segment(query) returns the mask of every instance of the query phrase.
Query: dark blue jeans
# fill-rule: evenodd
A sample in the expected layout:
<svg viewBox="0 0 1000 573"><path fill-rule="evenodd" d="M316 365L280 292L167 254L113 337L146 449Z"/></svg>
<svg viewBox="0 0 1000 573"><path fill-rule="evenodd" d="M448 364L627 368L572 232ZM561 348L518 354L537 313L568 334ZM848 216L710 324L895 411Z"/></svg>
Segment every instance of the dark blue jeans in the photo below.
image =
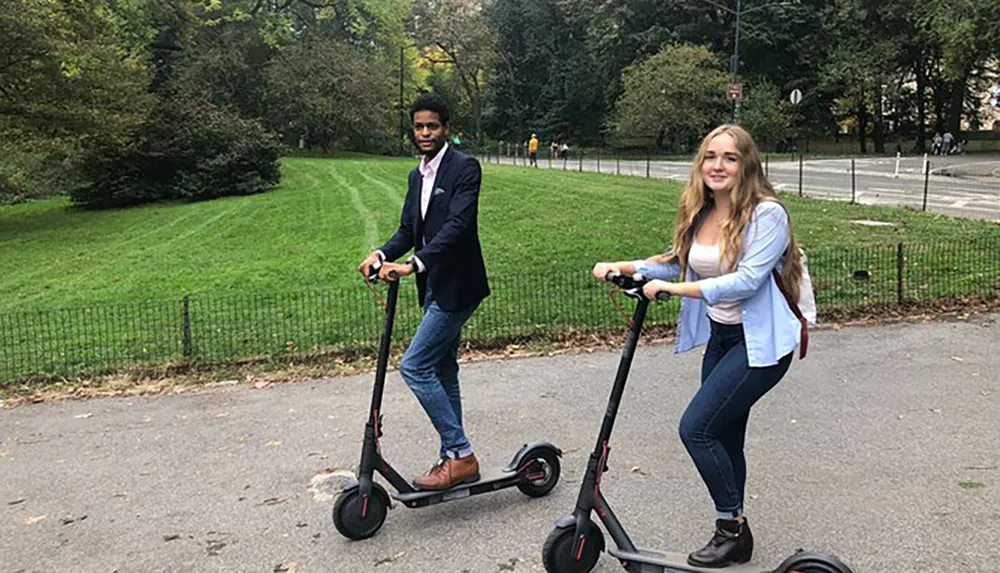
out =
<svg viewBox="0 0 1000 573"><path fill-rule="evenodd" d="M462 421L461 397L458 377L459 369L457 355L462 327L475 311L479 304L454 312L445 311L432 299L428 288L423 318L412 341L404 354L400 366L401 375L421 404L440 436L440 457L465 457L474 451L465 434Z"/></svg>
<svg viewBox="0 0 1000 573"><path fill-rule="evenodd" d="M709 491L719 516L734 517L742 513L747 469L744 453L745 438L751 407L780 381L789 368L794 353L790 353L779 360L778 364L767 367L749 367L742 324L725 325L711 321L711 333L702 362L702 384L685 411L680 422L680 436Z"/></svg>

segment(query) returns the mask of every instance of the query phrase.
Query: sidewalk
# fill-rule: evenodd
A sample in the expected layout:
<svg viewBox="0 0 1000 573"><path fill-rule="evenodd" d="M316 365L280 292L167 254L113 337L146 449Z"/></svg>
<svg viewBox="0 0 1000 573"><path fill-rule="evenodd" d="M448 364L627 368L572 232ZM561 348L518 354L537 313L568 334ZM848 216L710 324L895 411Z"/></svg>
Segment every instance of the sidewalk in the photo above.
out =
<svg viewBox="0 0 1000 573"><path fill-rule="evenodd" d="M378 535L364 542L347 542L334 531L330 516L336 488L357 462L372 377L368 375L256 389L233 385L192 395L65 402L0 410L0 560L2 572L396 572L541 572L540 549L556 518L572 509L585 461L599 427L618 360L617 353L599 353L479 362L463 367L466 414L471 438L486 465L504 465L522 441L549 440L565 450L562 481L548 497L533 501L514 489L417 510L396 506ZM814 332L806 361L796 361L786 379L755 408L748 437L749 479L747 509L757 541L755 563L773 566L798 547L835 553L860 573L994 573L1000 569L1000 549L995 535L1000 513L1000 314L958 322L849 328ZM699 354L673 355L669 347L640 345L615 431L603 490L638 545L678 551L694 550L707 540L714 517L711 503L676 433L678 420L697 383ZM433 430L397 373L391 372L386 394L383 452L404 475L422 472L437 451ZM595 571L622 571L617 561L605 554Z"/></svg>

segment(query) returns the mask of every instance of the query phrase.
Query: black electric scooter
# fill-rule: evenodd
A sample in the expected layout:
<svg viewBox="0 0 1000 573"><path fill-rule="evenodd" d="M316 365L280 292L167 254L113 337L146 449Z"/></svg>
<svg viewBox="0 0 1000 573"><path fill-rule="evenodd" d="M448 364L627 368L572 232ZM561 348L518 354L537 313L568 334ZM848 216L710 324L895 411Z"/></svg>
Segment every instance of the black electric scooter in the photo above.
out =
<svg viewBox="0 0 1000 573"><path fill-rule="evenodd" d="M389 281L385 316L369 417L365 429L358 480L346 485L335 502L333 509L333 521L338 532L353 541L371 537L381 528L391 505L390 497L382 485L373 479L375 472L379 473L398 492L391 496L409 508L417 508L499 490L514 486L529 497L543 497L551 491L559 480L561 450L546 442L534 442L522 445L509 463L502 468L485 470L478 481L458 485L446 490L418 490L397 473L381 454L382 420L381 408L399 286L398 278ZM368 282L377 283L381 263L377 263L369 269Z"/></svg>
<svg viewBox="0 0 1000 573"><path fill-rule="evenodd" d="M852 573L849 568L831 555L799 550L773 569L751 564L731 565L722 570L695 567L688 564L684 555L636 548L600 490L601 475L608 470L609 441L649 303L641 289L648 281L640 274L609 273L608 279L623 291L625 295L638 301L630 325L609 402L594 451L590 456L573 513L559 518L554 529L545 541L542 552L544 566L548 573L585 573L592 570L605 547L605 540L600 529L590 517L594 510L617 547L607 551L619 560L626 571L637 573L705 573L715 571L730 573ZM657 300L669 299L666 293L659 293Z"/></svg>

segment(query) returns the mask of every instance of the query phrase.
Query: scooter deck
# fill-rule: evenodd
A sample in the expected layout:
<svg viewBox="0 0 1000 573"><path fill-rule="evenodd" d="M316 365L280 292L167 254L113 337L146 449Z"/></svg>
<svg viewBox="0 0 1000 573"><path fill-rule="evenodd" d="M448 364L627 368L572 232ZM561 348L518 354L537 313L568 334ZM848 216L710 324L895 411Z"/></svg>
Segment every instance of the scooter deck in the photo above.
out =
<svg viewBox="0 0 1000 573"><path fill-rule="evenodd" d="M750 563L729 565L723 569L702 568L689 565L686 560L686 555L675 553L667 553L643 549L638 549L635 553L623 551L613 547L608 549L608 553L618 559L636 564L641 564L641 566L630 570L655 572L660 573L718 573L722 570L726 573L772 573L772 569L763 566Z"/></svg>
<svg viewBox="0 0 1000 573"><path fill-rule="evenodd" d="M440 497L439 501L448 501L460 498L505 488L516 484L519 480L517 470L509 471L502 468L490 468L480 472L480 479L474 482L461 484L446 490L420 490L410 493L392 493L393 498L406 504L423 500Z"/></svg>

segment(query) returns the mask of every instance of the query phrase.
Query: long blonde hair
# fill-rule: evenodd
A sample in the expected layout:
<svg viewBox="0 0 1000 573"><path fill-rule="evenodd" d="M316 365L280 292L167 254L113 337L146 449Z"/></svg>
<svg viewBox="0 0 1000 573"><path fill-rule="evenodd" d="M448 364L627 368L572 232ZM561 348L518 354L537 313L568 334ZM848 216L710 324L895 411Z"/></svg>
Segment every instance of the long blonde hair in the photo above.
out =
<svg viewBox="0 0 1000 573"><path fill-rule="evenodd" d="M773 201L779 203L787 212L787 208L779 201L772 186L763 173L759 150L751 135L740 126L727 124L718 127L709 133L702 141L691 170L690 180L682 194L676 217L673 249L661 259L681 263L682 276L686 276L689 253L698 225L714 205L714 194L705 184L702 174L702 167L710 142L719 135L726 134L733 138L739 155L740 169L737 174L730 195L731 208L729 216L721 222L720 260L728 262L730 272L735 271L742 247L744 231L756 207L763 201ZM791 229L791 221L789 216L789 242L781 275L783 285L794 300L798 300L802 268L801 254Z"/></svg>

